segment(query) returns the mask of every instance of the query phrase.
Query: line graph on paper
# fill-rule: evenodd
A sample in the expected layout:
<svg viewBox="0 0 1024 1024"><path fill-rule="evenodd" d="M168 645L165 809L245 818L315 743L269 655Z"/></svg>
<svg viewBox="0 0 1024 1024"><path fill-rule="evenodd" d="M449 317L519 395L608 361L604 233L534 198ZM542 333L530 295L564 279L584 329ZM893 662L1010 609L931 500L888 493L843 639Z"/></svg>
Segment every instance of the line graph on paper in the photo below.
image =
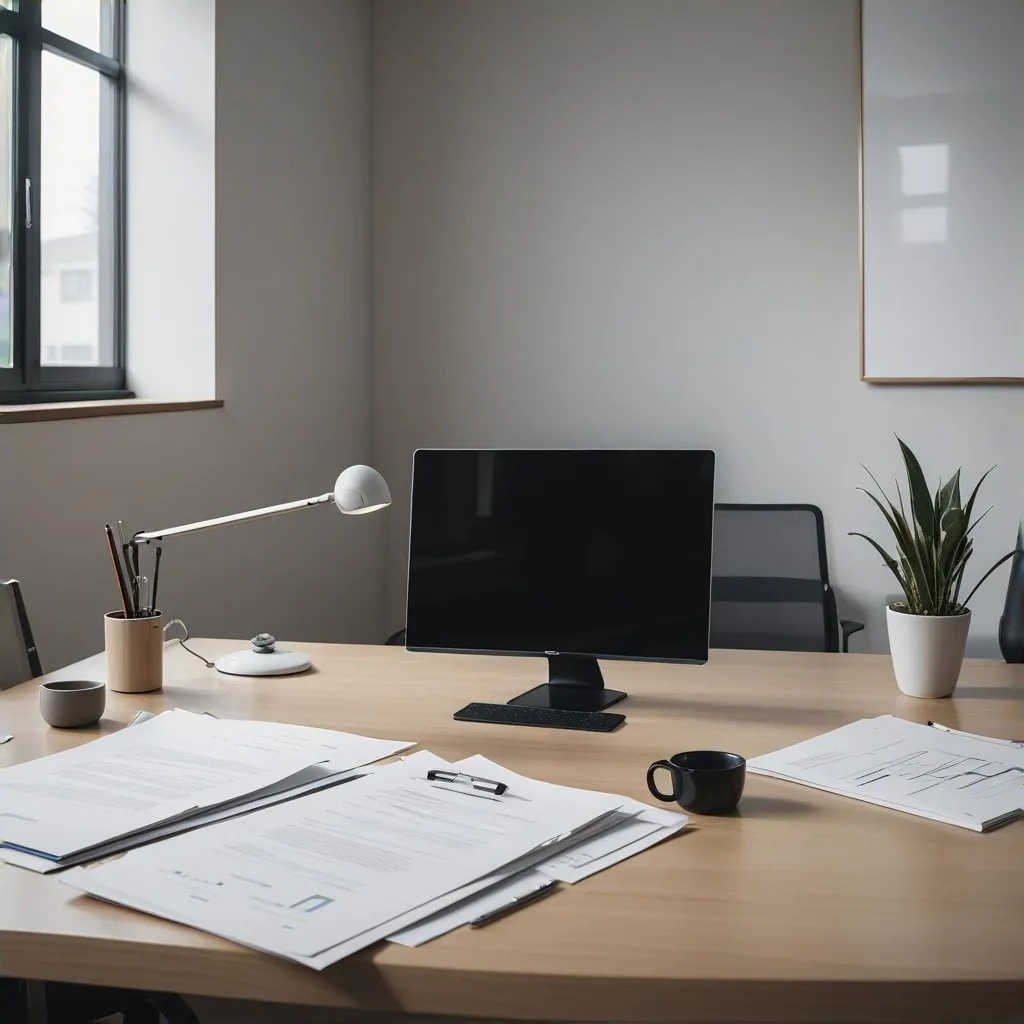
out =
<svg viewBox="0 0 1024 1024"><path fill-rule="evenodd" d="M887 716L863 720L808 741L750 761L750 769L873 802L881 803L974 827L994 823L1024 810L1024 751L976 739L950 736L924 726Z"/></svg>

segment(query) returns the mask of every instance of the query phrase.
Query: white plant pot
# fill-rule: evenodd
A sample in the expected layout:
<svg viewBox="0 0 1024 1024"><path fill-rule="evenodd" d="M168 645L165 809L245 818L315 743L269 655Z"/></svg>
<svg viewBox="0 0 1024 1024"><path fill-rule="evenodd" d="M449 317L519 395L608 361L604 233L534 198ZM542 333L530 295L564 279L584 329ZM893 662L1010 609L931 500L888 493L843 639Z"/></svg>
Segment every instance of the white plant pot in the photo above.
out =
<svg viewBox="0 0 1024 1024"><path fill-rule="evenodd" d="M922 698L941 698L951 696L956 686L962 665L971 618L970 611L954 616L935 616L908 614L888 607L887 612L887 623L893 667L899 689L906 695Z"/></svg>

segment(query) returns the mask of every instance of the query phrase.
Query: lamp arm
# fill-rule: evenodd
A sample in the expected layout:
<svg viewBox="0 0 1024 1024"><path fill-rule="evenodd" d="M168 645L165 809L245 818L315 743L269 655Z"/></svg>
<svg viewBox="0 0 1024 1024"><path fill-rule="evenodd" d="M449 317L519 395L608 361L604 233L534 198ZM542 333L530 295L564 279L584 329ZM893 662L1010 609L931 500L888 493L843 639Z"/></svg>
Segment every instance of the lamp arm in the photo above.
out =
<svg viewBox="0 0 1024 1024"><path fill-rule="evenodd" d="M333 492L291 502L165 529L136 533L132 539L133 543L147 543L180 535L199 532L241 522L261 519L293 512L331 502L334 498Z"/></svg>

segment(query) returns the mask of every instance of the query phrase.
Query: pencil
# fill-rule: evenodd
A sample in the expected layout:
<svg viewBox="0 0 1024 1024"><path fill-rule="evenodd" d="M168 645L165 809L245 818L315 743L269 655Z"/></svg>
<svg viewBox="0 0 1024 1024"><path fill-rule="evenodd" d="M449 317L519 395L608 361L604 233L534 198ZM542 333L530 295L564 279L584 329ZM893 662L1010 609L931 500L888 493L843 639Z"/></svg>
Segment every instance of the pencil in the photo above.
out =
<svg viewBox="0 0 1024 1024"><path fill-rule="evenodd" d="M121 565L117 555L116 545L110 524L105 524L105 531L115 574L124 611L124 618L132 618L131 601Z"/></svg>

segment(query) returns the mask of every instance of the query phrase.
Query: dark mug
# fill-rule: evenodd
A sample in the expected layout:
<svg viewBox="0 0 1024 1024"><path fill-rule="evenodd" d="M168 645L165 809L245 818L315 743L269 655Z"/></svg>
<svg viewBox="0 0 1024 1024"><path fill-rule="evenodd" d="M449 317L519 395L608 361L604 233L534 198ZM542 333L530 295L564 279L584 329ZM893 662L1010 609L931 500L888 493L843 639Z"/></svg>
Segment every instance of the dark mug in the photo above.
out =
<svg viewBox="0 0 1024 1024"><path fill-rule="evenodd" d="M739 755L718 751L690 751L676 754L669 759L654 762L647 770L647 785L652 795L665 802L675 801L684 809L700 814L721 814L731 811L737 806L743 791L745 776L745 759ZM672 792L667 796L657 788L654 777L658 769L666 769L672 780Z"/></svg>

